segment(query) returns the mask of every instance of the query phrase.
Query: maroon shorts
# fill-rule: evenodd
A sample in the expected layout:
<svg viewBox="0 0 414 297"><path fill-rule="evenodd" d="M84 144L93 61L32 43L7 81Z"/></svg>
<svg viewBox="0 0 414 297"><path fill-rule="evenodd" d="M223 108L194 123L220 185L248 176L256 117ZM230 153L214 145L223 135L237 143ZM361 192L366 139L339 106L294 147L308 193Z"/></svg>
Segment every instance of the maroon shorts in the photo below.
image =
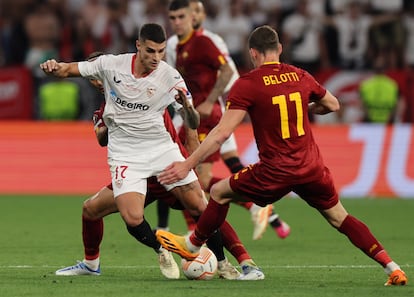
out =
<svg viewBox="0 0 414 297"><path fill-rule="evenodd" d="M230 185L233 191L245 198L261 206L274 203L275 201L279 200L292 191L297 194L311 206L320 210L328 209L336 205L339 201L339 197L334 185L332 177L328 168L322 167L319 173L314 175L318 177L313 180L309 180L302 182L296 182L288 181L275 177L275 173L262 164L258 163L241 170L239 173L234 174L230 179Z"/></svg>

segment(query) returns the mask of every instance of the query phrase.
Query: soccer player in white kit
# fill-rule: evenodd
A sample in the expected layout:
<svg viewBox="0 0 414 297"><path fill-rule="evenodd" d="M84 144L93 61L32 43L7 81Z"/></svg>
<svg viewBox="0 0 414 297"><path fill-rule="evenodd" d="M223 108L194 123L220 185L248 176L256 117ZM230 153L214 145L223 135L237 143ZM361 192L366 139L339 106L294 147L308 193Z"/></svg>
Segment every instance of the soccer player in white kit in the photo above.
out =
<svg viewBox="0 0 414 297"><path fill-rule="evenodd" d="M178 89L187 89L181 75L172 67L160 59L164 56L166 39L164 29L157 24L145 24L140 31L140 37L136 42L137 54L105 55L92 62L79 62L65 63L54 60L48 60L40 65L41 69L48 74L63 78L74 76L81 76L99 79L103 82L106 100L106 105L103 117L109 133L108 140L108 162L111 173L113 189L117 207L131 235L144 244L151 247L156 245L156 239L149 225L144 218L144 205L147 186L147 178L158 175L172 160L184 160L177 144L173 142L164 125L163 114L169 104L178 105L175 98ZM184 179L165 188L173 193L194 216L199 216L206 206L206 201L195 173L191 170ZM189 127L197 127L200 119L195 111L193 118L186 114L185 119Z"/></svg>
<svg viewBox="0 0 414 297"><path fill-rule="evenodd" d="M108 130L108 163L111 171L113 191L117 208L126 224L129 233L140 242L155 249L160 245L144 216L145 199L147 188L147 178L158 175L173 160L185 160L178 147L165 127L163 115L167 106L173 104L179 109L177 101L181 102L178 90L186 90L186 86L181 76L177 71L162 60L165 52L166 40L165 30L158 24L151 23L142 25L139 38L136 42L137 54L104 55L91 62L58 63L54 60L48 60L40 65L41 69L48 74L63 78L71 76L81 76L97 79L103 82L106 103L103 118ZM185 178L165 188L179 200L192 216L199 217L208 204L194 171L190 170ZM245 249L231 225L226 222L221 228L224 235L222 243L220 232L215 233L214 240L210 242L212 250L222 251L224 242L232 249L232 255L236 255L239 262L247 261L255 265L249 254ZM192 105L183 109L186 126L195 130L199 124L199 116ZM241 275L230 263L227 268L232 268L232 276L228 274L226 278L245 280L258 279L248 273Z"/></svg>

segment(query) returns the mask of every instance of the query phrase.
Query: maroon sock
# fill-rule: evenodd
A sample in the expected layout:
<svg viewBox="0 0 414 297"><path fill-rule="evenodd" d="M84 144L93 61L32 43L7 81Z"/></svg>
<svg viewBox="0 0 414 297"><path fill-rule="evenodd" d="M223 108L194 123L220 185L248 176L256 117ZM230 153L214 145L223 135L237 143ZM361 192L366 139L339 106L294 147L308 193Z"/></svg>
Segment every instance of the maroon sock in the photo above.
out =
<svg viewBox="0 0 414 297"><path fill-rule="evenodd" d="M245 260L251 259L251 257L240 240L237 234L231 225L226 221L224 221L224 222L220 228L220 229L222 236L222 241L225 248L235 257L238 262L239 263L240 263Z"/></svg>
<svg viewBox="0 0 414 297"><path fill-rule="evenodd" d="M229 204L220 205L220 204L216 202L213 198L210 198L207 207L203 212L199 219L194 233L190 237L191 242L196 245L201 246L224 222L229 208Z"/></svg>
<svg viewBox="0 0 414 297"><path fill-rule="evenodd" d="M244 208L248 210L250 210L250 209L254 203L249 201L250 202L245 202L239 201L235 203L237 204Z"/></svg>
<svg viewBox="0 0 414 297"><path fill-rule="evenodd" d="M384 249L365 224L349 214L338 229L338 231L346 235L353 244L364 252L364 253L384 267L391 261ZM381 257L376 256L381 254Z"/></svg>
<svg viewBox="0 0 414 297"><path fill-rule="evenodd" d="M104 227L102 218L97 220L90 220L82 216L82 234L84 247L85 259L88 260L92 260L96 259L99 255L100 249L100 244L102 240L103 236L103 229Z"/></svg>

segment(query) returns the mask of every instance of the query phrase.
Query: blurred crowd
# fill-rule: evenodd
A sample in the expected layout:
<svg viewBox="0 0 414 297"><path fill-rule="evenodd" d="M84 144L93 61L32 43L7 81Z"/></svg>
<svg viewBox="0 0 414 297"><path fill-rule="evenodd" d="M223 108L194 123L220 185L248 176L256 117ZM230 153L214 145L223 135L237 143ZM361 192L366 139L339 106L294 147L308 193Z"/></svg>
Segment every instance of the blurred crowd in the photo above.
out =
<svg viewBox="0 0 414 297"><path fill-rule="evenodd" d="M208 29L222 36L229 48L230 53L242 73L251 68L246 46L247 37L253 28L259 25L269 24L278 30L283 47L282 61L291 63L307 70L313 74L326 70L335 69L362 71L370 70L381 71L397 69L403 69L409 73L414 69L414 1L404 0L203 0L208 17L204 25ZM93 51L101 51L114 54L135 51L135 42L140 25L149 22L155 22L165 26L167 33L171 34L168 19L168 0L1 0L0 5L0 67L24 65L31 70L37 90L45 79L39 68L39 63L50 58L66 61L75 61L84 60ZM79 119L90 119L89 113L99 102L98 98L84 113Z"/></svg>

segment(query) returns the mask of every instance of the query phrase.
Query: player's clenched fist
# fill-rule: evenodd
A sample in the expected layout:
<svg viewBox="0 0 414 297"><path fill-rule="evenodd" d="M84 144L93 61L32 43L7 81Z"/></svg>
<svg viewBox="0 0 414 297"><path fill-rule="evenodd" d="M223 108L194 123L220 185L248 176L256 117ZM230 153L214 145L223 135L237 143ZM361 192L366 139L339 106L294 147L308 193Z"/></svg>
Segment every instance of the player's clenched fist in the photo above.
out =
<svg viewBox="0 0 414 297"><path fill-rule="evenodd" d="M52 59L50 59L40 64L40 68L46 73L51 73L59 69L59 64L56 60Z"/></svg>
<svg viewBox="0 0 414 297"><path fill-rule="evenodd" d="M51 75L58 77L63 78L70 76L80 76L78 65L77 63L70 63L58 62L54 59L50 59L40 64L40 67L46 74Z"/></svg>

